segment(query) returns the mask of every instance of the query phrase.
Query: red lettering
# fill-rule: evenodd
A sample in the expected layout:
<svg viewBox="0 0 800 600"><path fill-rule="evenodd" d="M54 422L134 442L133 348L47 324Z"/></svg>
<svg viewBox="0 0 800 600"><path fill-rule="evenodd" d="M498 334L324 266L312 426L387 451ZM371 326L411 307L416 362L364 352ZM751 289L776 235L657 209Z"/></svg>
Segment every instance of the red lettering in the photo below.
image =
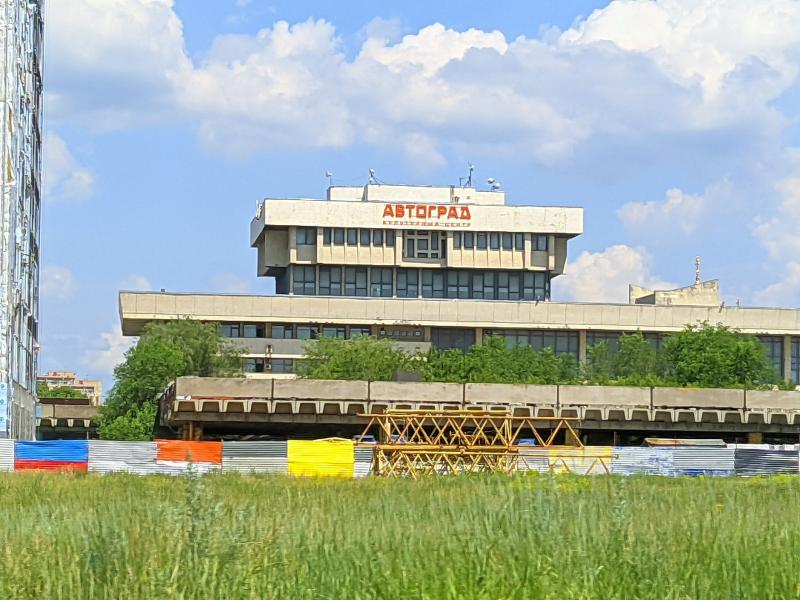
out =
<svg viewBox="0 0 800 600"><path fill-rule="evenodd" d="M383 215L384 219L386 217L394 217L391 204L386 204L384 210Z"/></svg>
<svg viewBox="0 0 800 600"><path fill-rule="evenodd" d="M469 207L463 206L465 207L461 207L461 211L460 218L464 220L470 220L471 218Z"/></svg>
<svg viewBox="0 0 800 600"><path fill-rule="evenodd" d="M407 211L407 215L412 218L414 214L415 205L411 204L406 204L405 207Z"/></svg>
<svg viewBox="0 0 800 600"><path fill-rule="evenodd" d="M445 215L447 211L447 207L445 206L439 206L437 210L437 217L440 218Z"/></svg>
<svg viewBox="0 0 800 600"><path fill-rule="evenodd" d="M427 213L428 218L431 218L434 214L436 211L436 206L431 206L428 206L428 215Z"/></svg>
<svg viewBox="0 0 800 600"><path fill-rule="evenodd" d="M425 206L423 205L416 205L416 218L421 219L425 219L427 216L427 211Z"/></svg>
<svg viewBox="0 0 800 600"><path fill-rule="evenodd" d="M448 213L448 219L458 219L458 213L456 209L456 207L450 207Z"/></svg>
<svg viewBox="0 0 800 600"><path fill-rule="evenodd" d="M397 218L404 218L405 214L405 210L403 205L398 203L395 207L395 214Z"/></svg>

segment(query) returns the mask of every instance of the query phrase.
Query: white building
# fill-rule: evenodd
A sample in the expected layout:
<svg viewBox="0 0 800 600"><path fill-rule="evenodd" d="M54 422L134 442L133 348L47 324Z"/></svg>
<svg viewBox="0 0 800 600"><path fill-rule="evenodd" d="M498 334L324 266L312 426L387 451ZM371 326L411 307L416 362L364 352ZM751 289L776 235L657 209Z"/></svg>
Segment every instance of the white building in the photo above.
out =
<svg viewBox="0 0 800 600"><path fill-rule="evenodd" d="M368 185L362 187L331 187L325 200L297 199L268 199L260 203L251 225L251 245L257 249L257 274L276 278L276 296L120 292L121 327L126 335L138 335L146 322L188 317L222 324L222 332L246 348L246 370L254 376L290 377L296 359L302 356L304 341L318 336L349 337L368 334L391 339L406 350L425 350L431 346L465 349L490 335L538 348L549 347L583 361L587 347L604 340L613 346L621 332L641 331L657 345L662 335L699 321L722 323L759 336L777 370L786 378L800 383L800 310L725 307L720 303L718 282L706 282L678 290L656 291L631 286L629 305L550 302L551 281L564 271L569 240L583 232L582 208L506 206L504 194L459 187Z"/></svg>
<svg viewBox="0 0 800 600"><path fill-rule="evenodd" d="M3 112L2 117L2 168L0 198L0 437L33 438L35 433L35 389L37 353L40 206L41 202L42 74L43 17L41 0L1 0L0 5L0 35Z"/></svg>

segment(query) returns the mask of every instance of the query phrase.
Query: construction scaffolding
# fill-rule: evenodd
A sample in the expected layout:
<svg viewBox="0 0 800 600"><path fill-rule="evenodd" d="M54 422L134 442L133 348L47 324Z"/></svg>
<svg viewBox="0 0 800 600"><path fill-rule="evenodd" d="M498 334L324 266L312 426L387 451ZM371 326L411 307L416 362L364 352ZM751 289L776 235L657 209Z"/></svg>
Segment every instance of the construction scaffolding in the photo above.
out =
<svg viewBox="0 0 800 600"><path fill-rule="evenodd" d="M591 461L590 469L600 468L610 473L608 457L588 455L573 425L578 419L567 418L517 417L509 411L474 411L466 410L450 411L390 409L383 413L358 415L370 419L356 443L374 447L374 473L380 476L417 478L424 475L461 474L483 472L500 472L510 474L520 470L571 471L578 458L582 466Z"/></svg>

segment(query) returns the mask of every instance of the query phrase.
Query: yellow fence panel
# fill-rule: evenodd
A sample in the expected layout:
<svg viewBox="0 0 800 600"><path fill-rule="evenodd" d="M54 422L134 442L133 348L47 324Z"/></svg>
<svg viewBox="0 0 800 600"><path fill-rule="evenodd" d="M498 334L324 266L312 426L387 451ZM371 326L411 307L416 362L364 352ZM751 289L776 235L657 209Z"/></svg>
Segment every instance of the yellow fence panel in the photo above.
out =
<svg viewBox="0 0 800 600"><path fill-rule="evenodd" d="M580 475L601 474L609 474L611 470L613 451L613 447L602 447L598 446L572 449L563 447L548 449L549 468L552 472L561 473L571 473Z"/></svg>
<svg viewBox="0 0 800 600"><path fill-rule="evenodd" d="M288 440L288 470L290 475L297 476L326 476L350 478L354 477L354 441L338 439L308 441L302 440Z"/></svg>

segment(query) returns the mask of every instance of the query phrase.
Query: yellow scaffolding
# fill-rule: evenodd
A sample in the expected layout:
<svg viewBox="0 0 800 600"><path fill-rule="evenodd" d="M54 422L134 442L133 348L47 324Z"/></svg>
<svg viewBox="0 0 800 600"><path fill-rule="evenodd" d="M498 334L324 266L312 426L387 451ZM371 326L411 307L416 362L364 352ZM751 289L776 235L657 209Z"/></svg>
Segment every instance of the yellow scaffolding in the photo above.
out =
<svg viewBox="0 0 800 600"><path fill-rule="evenodd" d="M529 469L535 455L545 458L548 470L569 471L576 451L580 452L582 460L591 460L609 471L605 456L588 456L573 425L578 419L554 417L515 417L508 411L488 410L458 410L450 411L390 409L383 413L358 415L370 420L356 443L374 447L374 470L377 475L416 478L423 475L492 472L512 473L521 469ZM372 432L377 432L377 442L366 441L372 437ZM555 444L562 435L564 440L563 444ZM558 460L562 454L572 460Z"/></svg>

